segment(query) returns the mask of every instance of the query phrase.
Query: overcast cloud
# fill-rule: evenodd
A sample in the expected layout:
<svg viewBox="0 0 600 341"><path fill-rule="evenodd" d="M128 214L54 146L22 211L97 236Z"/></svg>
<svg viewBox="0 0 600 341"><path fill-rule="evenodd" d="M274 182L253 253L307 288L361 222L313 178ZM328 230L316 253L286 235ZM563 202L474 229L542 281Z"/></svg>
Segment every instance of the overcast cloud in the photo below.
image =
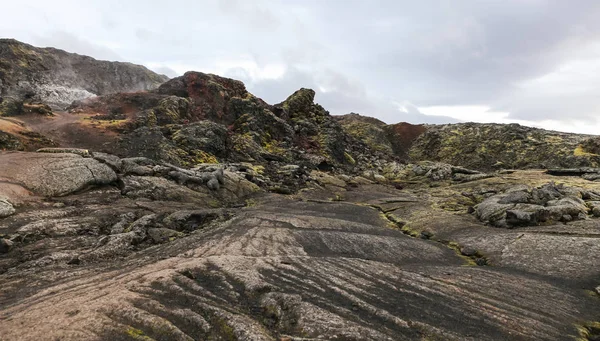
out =
<svg viewBox="0 0 600 341"><path fill-rule="evenodd" d="M357 112L379 118L387 122L437 123L462 121L513 122L559 130L592 133L600 133L600 1L590 0L412 1L295 0L113 1L30 0L26 2L2 1L3 19L0 23L0 36L14 38L39 46L51 46L102 59L128 61L145 65L172 78L189 70L215 73L244 81L251 92L271 103L278 103L300 87L309 87L317 91L317 101L334 114Z"/></svg>

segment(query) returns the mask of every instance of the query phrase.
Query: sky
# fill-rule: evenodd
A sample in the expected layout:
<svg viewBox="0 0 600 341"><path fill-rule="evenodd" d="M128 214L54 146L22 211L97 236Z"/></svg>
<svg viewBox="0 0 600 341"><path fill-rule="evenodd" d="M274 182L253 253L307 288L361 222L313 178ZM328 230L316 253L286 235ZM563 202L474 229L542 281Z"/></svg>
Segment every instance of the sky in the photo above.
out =
<svg viewBox="0 0 600 341"><path fill-rule="evenodd" d="M600 134L600 1L594 0L370 0L173 0L167 1L81 0L30 0L23 2L0 0L0 7L5 15L0 22L0 36L17 39L38 46L51 46L101 59L134 62L173 78L189 70L205 72L242 80L250 92L272 104L280 102L300 87L315 89L317 101L333 114L359 113L378 118L388 123L449 123L461 121L515 123L561 131Z"/></svg>

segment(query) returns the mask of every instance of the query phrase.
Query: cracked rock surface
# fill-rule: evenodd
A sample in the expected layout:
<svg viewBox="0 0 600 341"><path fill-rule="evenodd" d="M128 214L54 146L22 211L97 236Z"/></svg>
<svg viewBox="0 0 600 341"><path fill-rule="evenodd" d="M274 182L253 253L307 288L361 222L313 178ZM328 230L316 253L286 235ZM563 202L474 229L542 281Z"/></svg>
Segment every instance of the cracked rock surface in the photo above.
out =
<svg viewBox="0 0 600 341"><path fill-rule="evenodd" d="M564 340L582 337L593 340L600 311L600 298L596 293L600 280L600 225L592 213L582 220L550 221L538 226L515 226L511 229L490 228L469 211L491 199L498 205L517 205L538 197L549 202L580 196L581 202L595 201L600 185L578 178L558 178L533 171L520 171L507 175L461 183L435 180L435 187L420 183L402 189L346 175L312 171L301 190L286 195L263 191L248 178L269 189L269 177L256 177L241 165L204 165L189 170L147 160L121 160L101 155L119 165L112 180L62 195L40 197L39 188L25 181L32 194L15 206L14 214L0 220L0 334L3 340L464 340ZM32 153L23 158L40 179L53 178L52 162L96 164L94 158L61 153L40 155ZM86 167L72 166L61 171L90 173ZM151 169L142 175L129 172L139 165ZM281 182L298 172L279 172ZM180 174L205 180L183 182ZM209 188L207 181L217 181L219 188Z"/></svg>

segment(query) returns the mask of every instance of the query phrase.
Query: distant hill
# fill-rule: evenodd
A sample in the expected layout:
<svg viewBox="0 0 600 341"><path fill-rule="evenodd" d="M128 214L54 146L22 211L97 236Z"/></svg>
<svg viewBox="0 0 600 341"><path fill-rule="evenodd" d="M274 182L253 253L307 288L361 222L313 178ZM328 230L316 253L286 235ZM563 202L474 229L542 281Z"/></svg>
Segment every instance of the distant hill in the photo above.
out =
<svg viewBox="0 0 600 341"><path fill-rule="evenodd" d="M166 76L157 74L142 66L129 63L103 61L53 48L39 48L11 39L0 39L0 97L10 97L18 100L27 99L44 102L55 108L64 108L74 101L97 95L103 95L121 92L128 92L154 89L167 80Z"/></svg>

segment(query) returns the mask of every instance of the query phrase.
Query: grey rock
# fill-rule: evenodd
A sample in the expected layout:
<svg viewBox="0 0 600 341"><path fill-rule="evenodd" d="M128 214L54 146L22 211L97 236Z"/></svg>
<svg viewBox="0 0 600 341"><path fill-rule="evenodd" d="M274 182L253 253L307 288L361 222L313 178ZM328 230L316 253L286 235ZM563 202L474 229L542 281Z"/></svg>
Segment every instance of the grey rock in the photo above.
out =
<svg viewBox="0 0 600 341"><path fill-rule="evenodd" d="M516 192L512 192L508 193L505 197L498 201L499 204L504 204L523 203L527 203L529 200L530 194L524 191L514 191Z"/></svg>
<svg viewBox="0 0 600 341"><path fill-rule="evenodd" d="M166 228L149 228L147 232L149 237L154 243L159 244L171 241L176 238L184 236L183 233Z"/></svg>
<svg viewBox="0 0 600 341"><path fill-rule="evenodd" d="M225 183L224 176L224 170L221 168L219 168L219 169L213 172L213 174L216 178L218 180L219 184L223 184Z"/></svg>
<svg viewBox="0 0 600 341"><path fill-rule="evenodd" d="M527 211L517 210L506 210L506 223L510 226L531 226L536 225L544 219L542 217L545 212L541 206L538 210Z"/></svg>
<svg viewBox="0 0 600 341"><path fill-rule="evenodd" d="M567 214L566 214L561 217L561 221L566 222L570 222L574 219L573 218L571 215Z"/></svg>
<svg viewBox="0 0 600 341"><path fill-rule="evenodd" d="M98 186L111 184L117 180L117 175L110 167L91 158L84 158L78 155L71 154L37 153L16 153L0 154L0 177L16 180L35 193L46 196L63 196L93 186Z"/></svg>
<svg viewBox="0 0 600 341"><path fill-rule="evenodd" d="M220 185L219 181L215 178L211 178L207 183L207 187L211 190L216 191L220 189Z"/></svg>
<svg viewBox="0 0 600 341"><path fill-rule="evenodd" d="M110 154L98 152L93 152L92 155L94 159L111 167L114 171L119 173L122 172L123 162L119 157Z"/></svg>
<svg viewBox="0 0 600 341"><path fill-rule="evenodd" d="M15 213L15 209L11 203L4 199L0 198L0 218L4 218L9 216Z"/></svg>
<svg viewBox="0 0 600 341"><path fill-rule="evenodd" d="M119 217L121 218L119 222L112 226L110 234L117 234L125 232L125 229L129 227L131 223L135 220L135 214L132 212L128 212L130 213L123 214Z"/></svg>
<svg viewBox="0 0 600 341"><path fill-rule="evenodd" d="M473 249L475 248L468 247L464 247L460 250L462 255L470 257L475 255L477 254L477 250Z"/></svg>
<svg viewBox="0 0 600 341"><path fill-rule="evenodd" d="M151 215L146 215L135 221L131 225L127 232L131 232L133 235L132 243L135 244L142 242L147 236L148 229L156 225L157 215L155 214L149 214Z"/></svg>
<svg viewBox="0 0 600 341"><path fill-rule="evenodd" d="M587 173L580 176L584 179L591 181L595 181L600 179L600 173Z"/></svg>
<svg viewBox="0 0 600 341"><path fill-rule="evenodd" d="M150 176L154 175L154 169L148 166L136 166L134 167L128 168L125 173L125 174L130 175L146 176Z"/></svg>

